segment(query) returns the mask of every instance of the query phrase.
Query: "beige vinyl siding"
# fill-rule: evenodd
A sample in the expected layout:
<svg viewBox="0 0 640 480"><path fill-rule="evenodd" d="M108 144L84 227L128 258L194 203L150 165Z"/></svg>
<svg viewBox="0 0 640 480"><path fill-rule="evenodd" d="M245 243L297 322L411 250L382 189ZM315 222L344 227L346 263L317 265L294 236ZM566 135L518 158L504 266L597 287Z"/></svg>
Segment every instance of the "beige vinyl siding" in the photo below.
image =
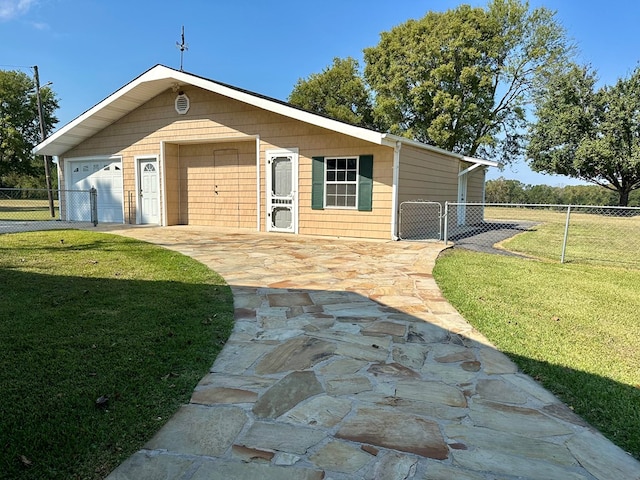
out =
<svg viewBox="0 0 640 480"><path fill-rule="evenodd" d="M468 173L467 198L467 202L472 203L482 203L484 200L483 195L484 191L485 177L485 167L479 167Z"/></svg>
<svg viewBox="0 0 640 480"><path fill-rule="evenodd" d="M180 202L180 184L179 180L180 164L180 146L173 144L164 144L164 160L166 196L166 213L167 217L166 222L167 225L174 225L180 223L179 200Z"/></svg>
<svg viewBox="0 0 640 480"><path fill-rule="evenodd" d="M216 226L235 228L250 228L255 225L256 211L255 197L256 183L255 146L254 142L236 142L232 143L223 143L188 145L179 145L179 213L178 224Z"/></svg>
<svg viewBox="0 0 640 480"><path fill-rule="evenodd" d="M457 201L459 161L451 157L435 152L428 151L409 146L402 146L400 153L400 164L398 184L398 197L399 203L411 200L423 200L439 202L452 201Z"/></svg>
<svg viewBox="0 0 640 480"><path fill-rule="evenodd" d="M166 224L185 223L205 225L221 225L256 229L256 164L255 154L256 136L260 137L260 190L261 194L260 229L264 231L266 226L265 151L273 149L299 148L299 183L298 187L299 233L308 234L389 239L391 234L391 207L393 148L379 146L270 112L191 86L185 86L184 91L190 100L190 111L185 115L178 115L174 108L175 93L169 90L159 95L69 151L61 158L100 155L118 155L122 157L125 203L130 191L135 196L135 156L161 155L161 143L165 145L164 156L166 195ZM311 157L316 156L338 156L374 154L373 210L369 212L335 209L311 210ZM215 174L211 165L214 150L238 148L240 163L236 173L220 171L217 178L226 182L237 181L238 193L235 202L225 204L226 213L221 211L210 195Z"/></svg>

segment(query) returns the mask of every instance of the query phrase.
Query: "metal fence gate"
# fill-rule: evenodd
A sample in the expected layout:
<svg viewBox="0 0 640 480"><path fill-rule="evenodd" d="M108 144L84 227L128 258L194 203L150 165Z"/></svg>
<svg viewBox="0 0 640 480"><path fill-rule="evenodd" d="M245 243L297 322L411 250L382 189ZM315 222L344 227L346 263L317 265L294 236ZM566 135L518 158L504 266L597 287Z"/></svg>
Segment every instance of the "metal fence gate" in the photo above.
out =
<svg viewBox="0 0 640 480"><path fill-rule="evenodd" d="M399 220L399 238L403 240L442 240L442 205L438 202L419 200L413 200L400 203Z"/></svg>

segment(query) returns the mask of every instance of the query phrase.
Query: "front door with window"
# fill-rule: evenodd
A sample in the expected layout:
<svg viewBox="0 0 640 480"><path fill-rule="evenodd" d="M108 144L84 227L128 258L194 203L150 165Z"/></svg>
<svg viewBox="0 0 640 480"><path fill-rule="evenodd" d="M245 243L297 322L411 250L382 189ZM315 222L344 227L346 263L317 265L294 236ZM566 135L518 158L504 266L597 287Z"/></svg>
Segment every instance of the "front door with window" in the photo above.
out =
<svg viewBox="0 0 640 480"><path fill-rule="evenodd" d="M159 224L159 183L157 163L156 158L138 159L139 177L139 218L138 220L140 224Z"/></svg>
<svg viewBox="0 0 640 480"><path fill-rule="evenodd" d="M298 154L297 150L280 150L276 151L268 151L266 156L267 170L267 231L288 232L297 233L297 182Z"/></svg>

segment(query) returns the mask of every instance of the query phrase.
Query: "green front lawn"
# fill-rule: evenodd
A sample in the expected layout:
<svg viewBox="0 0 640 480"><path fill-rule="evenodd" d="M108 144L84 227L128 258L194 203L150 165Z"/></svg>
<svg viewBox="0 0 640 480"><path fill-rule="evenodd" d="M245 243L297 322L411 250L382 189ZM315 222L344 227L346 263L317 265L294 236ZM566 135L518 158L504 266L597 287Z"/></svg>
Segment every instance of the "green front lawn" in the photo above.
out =
<svg viewBox="0 0 640 480"><path fill-rule="evenodd" d="M516 362L523 371L535 378L616 444L640 459L640 325L638 314L640 310L640 270L540 261L454 249L443 253L436 263L434 275L445 296L469 322ZM526 233L516 238L519 247L527 252L526 243L536 234Z"/></svg>
<svg viewBox="0 0 640 480"><path fill-rule="evenodd" d="M193 259L158 247L118 236L89 232L67 230L0 235L0 477L16 479L102 479L122 461L143 445L190 396L197 382L204 376L231 332L233 321L233 304L230 290L221 277ZM104 405L96 400L108 398Z"/></svg>

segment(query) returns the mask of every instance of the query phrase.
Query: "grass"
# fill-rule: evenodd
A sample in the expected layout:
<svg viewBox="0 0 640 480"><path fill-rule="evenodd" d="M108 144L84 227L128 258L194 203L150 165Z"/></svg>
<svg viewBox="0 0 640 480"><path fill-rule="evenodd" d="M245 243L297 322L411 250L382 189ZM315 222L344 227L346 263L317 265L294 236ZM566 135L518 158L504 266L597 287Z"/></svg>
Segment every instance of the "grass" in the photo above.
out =
<svg viewBox="0 0 640 480"><path fill-rule="evenodd" d="M144 243L113 235L68 230L0 235L0 428L0 477L16 479L102 479L122 461L143 445L190 396L195 385L207 371L230 333L233 322L232 295L222 278L201 264L185 256ZM95 401L104 395L109 402L101 408Z"/></svg>
<svg viewBox="0 0 640 480"><path fill-rule="evenodd" d="M48 200L16 199L6 199L0 198L0 221L46 221L55 218L60 218L58 201L54 200L54 211L55 217L51 216Z"/></svg>
<svg viewBox="0 0 640 480"><path fill-rule="evenodd" d="M626 217L592 214L581 212L577 206L571 211L565 258L565 262L577 262L604 265L622 265L640 269L640 257L638 253L640 246L640 215ZM488 220L525 220L538 222L542 224L532 228L531 233L513 238L503 245L508 250L539 258L558 261L561 257L566 219L566 211L557 211L545 209L506 208L486 207L485 216ZM630 215L632 211L624 211Z"/></svg>
<svg viewBox="0 0 640 480"><path fill-rule="evenodd" d="M548 251L548 244L555 233L557 222L539 225L535 231L522 234L504 243L505 248L541 258L536 260L487 254L454 249L443 254L436 264L434 275L445 296L468 321L515 361L523 371L536 379L620 447L640 460L640 324L637 319L640 308L640 269L611 267L586 263L558 264L555 252ZM573 234L575 251L589 252L589 245L608 243L601 237L609 235L616 222L597 230L601 235L583 235Z"/></svg>

